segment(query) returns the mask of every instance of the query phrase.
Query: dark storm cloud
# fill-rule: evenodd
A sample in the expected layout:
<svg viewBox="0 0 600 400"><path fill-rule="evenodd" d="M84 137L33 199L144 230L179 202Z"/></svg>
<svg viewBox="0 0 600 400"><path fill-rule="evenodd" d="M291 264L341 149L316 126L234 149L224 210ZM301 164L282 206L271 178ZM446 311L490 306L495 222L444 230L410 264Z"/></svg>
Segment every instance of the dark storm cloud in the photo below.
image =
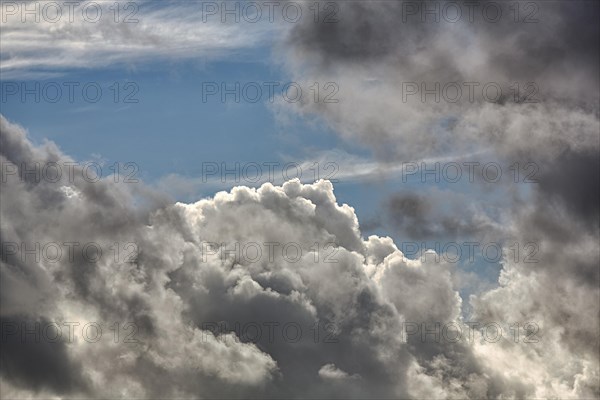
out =
<svg viewBox="0 0 600 400"><path fill-rule="evenodd" d="M54 341L55 332L49 329L51 341L42 335L42 330L49 326L51 321L44 318L34 318L17 315L9 316L1 316L0 317L0 324L2 328L0 366L1 375L21 388L38 392L42 390L47 390L59 394L86 393L89 384L84 377L81 364L76 360L72 360L69 356L66 349L68 339L62 336Z"/></svg>
<svg viewBox="0 0 600 400"><path fill-rule="evenodd" d="M600 204L600 155L597 151L583 149L579 151L568 149L554 159L553 163L542 169L542 173L539 178L540 201L559 202L559 207L564 207L576 218L588 223L592 230L597 230L599 226Z"/></svg>
<svg viewBox="0 0 600 400"><path fill-rule="evenodd" d="M398 2L385 2L375 5L363 2L335 3L337 9L342 12L335 16L338 22L332 23L307 23L300 25L291 32L289 39L290 44L320 55L320 61L326 64L367 58L380 58L387 55L397 46L395 34L389 30L390 26L388 25L399 12L402 5ZM375 21L383 22L377 25Z"/></svg>
<svg viewBox="0 0 600 400"><path fill-rule="evenodd" d="M483 212L477 212L476 204L472 203L472 196L434 190L411 191L405 190L394 194L385 201L384 212L390 218L385 220L392 222L391 228L395 230L408 240L439 239L454 240L467 238L482 240L497 240L502 234L500 224L484 216ZM469 206L464 205L471 201Z"/></svg>
<svg viewBox="0 0 600 400"><path fill-rule="evenodd" d="M354 2L338 2L339 15L336 23L302 21L288 34L286 48L287 63L296 79L316 80L334 79L340 87L339 103L300 104L300 111L320 113L347 140L358 140L382 157L426 157L454 152L467 152L487 145L503 156L514 157L518 152L526 158L548 157L548 151L564 151L578 134L586 146L592 138L597 147L599 66L599 3L590 1L558 2L458 2L463 16L456 22L447 22L440 12L448 2L386 1ZM466 86L457 101L434 101L432 94L422 103L420 93L404 98L403 85L409 83L424 84L430 91L437 82L441 87L450 82L473 82L479 85L474 90L474 103L468 99ZM482 88L489 83L500 86L502 94L495 100L482 93ZM497 22L484 17L482 10L501 8L501 17ZM432 9L438 7L438 21L429 13L423 22L419 9ZM526 15L533 15L535 21L525 23ZM519 8L518 22L514 20L516 4ZM474 10L473 22L469 16L469 5ZM539 103L523 103L526 99Z"/></svg>
<svg viewBox="0 0 600 400"><path fill-rule="evenodd" d="M598 64L598 48L600 44L600 31L597 22L600 17L600 7L596 1L516 2L479 1L475 2L417 1L373 1L367 3L359 1L337 2L336 23L316 22L309 19L304 20L294 28L288 38L288 44L312 56L325 65L379 60L396 63L403 68L409 68L416 52L444 34L456 34L455 28L467 28L472 38L485 41L490 56L489 63L496 68L507 71L509 76L536 79L548 71L552 71L558 77L573 71L562 69L567 65L577 68L578 73L583 67L590 84L599 83L592 67ZM429 65L433 71L422 70L424 75L435 71L441 79L441 73L458 79L462 74L456 68L462 61L448 59L452 54L458 59L466 55L457 48L454 53L442 54L432 54L433 60L438 61ZM456 22L447 22L455 19L443 13L447 3L457 3L462 13ZM437 12L421 15L422 10L437 10ZM515 18L515 6L519 2L519 15ZM500 18L494 18L496 9L500 9ZM512 47L493 46L510 43ZM465 49L472 44L465 39ZM470 22L469 9L473 16Z"/></svg>

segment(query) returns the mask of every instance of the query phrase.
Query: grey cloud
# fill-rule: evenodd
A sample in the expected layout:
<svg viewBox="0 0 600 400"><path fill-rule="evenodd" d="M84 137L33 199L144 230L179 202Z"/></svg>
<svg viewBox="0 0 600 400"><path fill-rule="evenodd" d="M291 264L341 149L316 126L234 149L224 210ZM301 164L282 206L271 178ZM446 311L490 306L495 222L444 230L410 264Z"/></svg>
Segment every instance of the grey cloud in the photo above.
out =
<svg viewBox="0 0 600 400"><path fill-rule="evenodd" d="M492 203L485 200L475 201L473 194L457 193L449 189L443 190L427 189L429 190L406 190L398 192L386 199L383 210L391 223L390 228L394 230L407 240L445 240L476 239L482 242L500 241L506 234L503 223L506 218L501 209L502 202ZM495 209L495 219L490 216ZM489 209L484 211L483 206Z"/></svg>
<svg viewBox="0 0 600 400"><path fill-rule="evenodd" d="M0 322L3 331L2 344L2 355L0 359L0 374L21 388L36 392L46 389L58 394L68 394L86 392L90 384L82 373L81 364L68 356L67 345L63 337L52 343L35 336L31 333L25 334L28 330L35 332L34 323L46 328L51 322L44 318L35 318L19 315L7 316L1 315Z"/></svg>
<svg viewBox="0 0 600 400"><path fill-rule="evenodd" d="M540 196L545 200L551 202L560 202L560 207L566 208L571 215L589 224L593 231L599 227L600 197L600 157L598 153L592 150L576 150L568 149L557 157L553 163L542 169L542 173L539 179Z"/></svg>
<svg viewBox="0 0 600 400"><path fill-rule="evenodd" d="M431 318L455 318L460 304L448 275L439 276L433 286L437 300L433 301L427 283L418 291L410 291L411 303L398 299L392 286L384 290L376 276L395 268L400 280L418 273L433 277L434 267L409 266L402 262L384 267L386 253L401 260L401 254L389 240L374 238L362 240L356 216L350 206L337 204L331 183L322 181L306 186L295 180L278 187L267 184L258 189L238 187L192 204L165 204L158 195L147 210L132 207L132 192L150 195L141 188L128 187L106 180L93 183L81 179L70 182L25 181L10 175L2 185L2 242L26 243L73 240L96 242L106 251L113 242L136 242L139 252L133 262L118 262L106 257L95 263L80 256L53 264L4 253L1 271L3 284L1 316L8 319L17 314L39 315L50 321L82 319L103 322L106 326L115 321L136 323L138 344L111 344L109 336L97 343L74 342L57 348L59 361L80 367L82 386L67 375L52 375L58 382L43 387L52 394L71 387L79 396L142 397L169 397L181 394L214 397L367 397L410 397L407 365L429 362L436 352L427 343L409 347L401 341L401 319L420 317L425 306ZM273 261L248 262L203 253L202 242L243 243L295 242L307 252L294 264L277 255ZM29 142L23 129L2 118L2 162L68 160L55 146L35 147ZM231 329L235 324L272 322L300 324L304 333L297 343L264 338L255 342ZM352 376L361 376L341 387L336 380L321 379L318 372L329 363ZM315 259L310 249L316 243L333 243L339 248L334 264ZM314 341L312 326L333 323L335 342ZM23 389L21 380L3 370L2 377L11 390ZM226 328L217 332L203 330L205 322L224 322ZM485 372L474 364L471 370L483 379ZM74 195L67 196L60 185L70 185ZM47 377L40 375L40 386ZM460 354L470 353L468 346Z"/></svg>
<svg viewBox="0 0 600 400"><path fill-rule="evenodd" d="M504 165L534 163L539 167L538 181L519 191L505 184L496 184L498 214L477 218L478 203L483 197L469 198L467 193L453 194L454 199L462 196L468 212L449 213L447 195L427 189L399 192L386 202L387 213L403 237L432 238L438 235L470 234L505 238L522 244L534 242L536 263L515 263L504 260L498 287L471 298L474 319L510 321L537 321L546 337L538 344L526 347L504 343L503 352L475 346L483 364L499 372L510 368L508 360L529 363L528 372L521 371L519 383L511 382L512 396L521 397L532 389L536 397L598 397L598 320L599 282L598 160L600 156L598 87L600 27L597 23L600 8L597 2L535 2L537 23L514 23L510 9L517 3L479 2L478 10L491 3L501 6L504 17L497 23L486 22L479 13L473 23L464 18L457 23L422 21L418 15L403 20L403 5L445 6L446 2L339 2L339 23L303 23L291 32L281 54L286 55L284 65L296 81L335 81L339 86L339 103L299 103L295 113L323 118L344 140L368 148L382 161L434 158L449 154L486 152L489 161L497 161ZM487 101L480 96L469 102L464 95L456 103L428 98L423 102L420 96L403 97L402 83L424 83L428 89L453 82L499 83L504 96L495 101ZM515 100L509 86L514 83L536 82L539 90L534 104ZM566 371L552 364L557 357L574 367ZM429 398L440 395L434 392L426 392ZM523 12L527 2L518 2Z"/></svg>
<svg viewBox="0 0 600 400"><path fill-rule="evenodd" d="M598 99L592 88L598 88L598 25L593 22L600 12L596 2L519 2L520 18L537 6L536 23L515 22L510 8L517 3L477 2L474 22L468 22L468 2L457 2L465 14L458 22L434 21L431 16L423 23L419 15L407 15L405 7L443 7L447 2L400 2L374 1L368 3L340 1L338 23L319 23L304 21L291 31L283 51L287 60L284 64L297 81L335 81L339 86L339 103L301 103L298 110L302 115L319 114L345 139L372 148L382 159L431 157L459 151L468 152L492 146L499 156L512 158L520 153L520 160L548 158L548 152L559 152L574 144L597 147ZM474 82L480 85L475 91L475 101L469 101L466 87L457 102L434 101L431 94L424 103L419 95L403 98L403 84L413 82L431 89L436 84ZM500 84L503 95L496 103L484 100L480 91L486 83ZM480 13L488 4L501 7L503 17L496 23L487 22ZM525 87L528 82L537 83L536 103L522 103L524 96L534 89ZM519 84L519 103L514 100L514 82Z"/></svg>

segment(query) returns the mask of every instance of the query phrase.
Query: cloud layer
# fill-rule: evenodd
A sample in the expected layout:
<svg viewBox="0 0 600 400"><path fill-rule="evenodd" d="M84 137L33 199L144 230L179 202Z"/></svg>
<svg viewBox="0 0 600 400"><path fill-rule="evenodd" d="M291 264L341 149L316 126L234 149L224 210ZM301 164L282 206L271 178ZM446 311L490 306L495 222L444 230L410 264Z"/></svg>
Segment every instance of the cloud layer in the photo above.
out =
<svg viewBox="0 0 600 400"><path fill-rule="evenodd" d="M473 340L452 341L405 334L407 323L454 323L465 328L460 313L462 299L452 285L452 266L442 263L407 259L388 237L362 238L356 215L350 206L337 204L331 184L325 180L305 185L293 180L280 186L266 184L257 189L238 187L192 204L167 204L158 196L105 178L95 183L82 178L76 166L74 179L49 182L30 175L7 174L2 193L2 329L21 323L76 322L75 337L84 323L96 322L106 327L115 322L133 322L137 328L135 343L115 343L107 333L97 342L63 339L55 343L27 341L2 356L2 396L117 397L339 397L462 398L542 396L579 397L597 395L598 364L591 342L598 336L593 314L598 298L598 289L588 282L571 279L554 280L560 266L528 272L507 263L500 287L474 300L481 322L535 322L540 325L539 343L516 343L507 335L497 343L483 342L477 330ZM59 243L70 241L82 243L95 242L106 252L113 243L136 243L135 259L125 261L104 256L93 262L76 250L74 258L40 262L6 247L6 243ZM2 118L2 164L17 166L72 161L51 143L34 147L23 129ZM586 258L593 243L579 243L579 247L563 251L561 257L585 272L596 260ZM271 255L236 257L235 244L279 243ZM235 326L253 324L273 327L272 339L265 330L260 338ZM295 328L283 335L280 329L291 322L304 332L298 339ZM147 198L145 209L132 205L140 195ZM218 243L230 252L205 247L205 243ZM279 251L288 242L301 253ZM520 360L509 373L504 366L516 358ZM328 243L336 254L322 251ZM560 352L562 363L556 365L556 352ZM557 289L545 290L550 283Z"/></svg>

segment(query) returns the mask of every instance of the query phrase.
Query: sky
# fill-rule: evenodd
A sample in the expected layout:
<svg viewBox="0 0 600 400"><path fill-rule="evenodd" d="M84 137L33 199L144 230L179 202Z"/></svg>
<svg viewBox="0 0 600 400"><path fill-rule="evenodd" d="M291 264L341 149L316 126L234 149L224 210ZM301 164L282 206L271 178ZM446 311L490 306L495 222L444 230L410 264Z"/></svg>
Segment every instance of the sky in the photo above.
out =
<svg viewBox="0 0 600 400"><path fill-rule="evenodd" d="M1 345L0 392L3 398L409 398L600 398L599 148L599 5L593 1L450 2L446 1L116 1L1 1L0 60L1 95L0 290Z"/></svg>

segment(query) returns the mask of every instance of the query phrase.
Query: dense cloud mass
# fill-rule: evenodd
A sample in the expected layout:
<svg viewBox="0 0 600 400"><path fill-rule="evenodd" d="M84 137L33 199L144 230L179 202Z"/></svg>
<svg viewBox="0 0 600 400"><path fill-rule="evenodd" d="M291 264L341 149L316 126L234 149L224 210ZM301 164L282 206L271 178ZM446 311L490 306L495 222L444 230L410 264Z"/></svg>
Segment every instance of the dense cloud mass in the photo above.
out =
<svg viewBox="0 0 600 400"><path fill-rule="evenodd" d="M43 399L49 396L202 397L293 396L320 397L394 397L409 398L533 396L589 397L597 395L597 314L598 291L594 283L560 267L566 264L597 281L591 241L564 249L540 271L523 271L506 264L501 287L475 299L480 321L534 321L539 324L538 343L514 343L508 336L495 343L482 341L478 330L473 330L473 340L453 341L407 334L407 323L454 323L465 328L460 312L462 300L451 282L452 267L443 263L407 259L389 238L371 237L363 239L352 207L337 204L331 183L323 180L307 186L293 180L278 188L267 183L258 189L238 187L192 204L167 204L148 189L133 188L106 178L94 183L82 178L76 166L73 180L51 183L26 174L6 174L2 192L2 316L4 335L17 345L2 357L2 391L8 397L32 393ZM6 243L60 243L70 241L82 243L95 242L107 253L113 242L137 244L136 259L123 261L106 255L94 261L76 251L74 259L36 262L32 257L7 247ZM2 118L2 163L18 166L71 161L51 143L34 147L23 129ZM136 324L135 343L114 343L111 331L94 344L82 339L79 326L95 321L105 328L116 321ZM36 321L43 326L49 322L79 322L73 333L76 339L47 343L48 333L38 342L28 335L24 343L17 343L24 322L31 330ZM236 244L291 243L303 250L299 253L241 257L204 246L210 242L232 250ZM273 324L273 337L236 331L235 324ZM287 340L278 328L287 323L297 324L304 333L296 340L296 329L287 330ZM328 243L335 252L317 254L315 245ZM135 197L147 197L145 208L133 206ZM7 330L10 325L19 327L16 337ZM319 340L315 340L314 324L319 323Z"/></svg>

